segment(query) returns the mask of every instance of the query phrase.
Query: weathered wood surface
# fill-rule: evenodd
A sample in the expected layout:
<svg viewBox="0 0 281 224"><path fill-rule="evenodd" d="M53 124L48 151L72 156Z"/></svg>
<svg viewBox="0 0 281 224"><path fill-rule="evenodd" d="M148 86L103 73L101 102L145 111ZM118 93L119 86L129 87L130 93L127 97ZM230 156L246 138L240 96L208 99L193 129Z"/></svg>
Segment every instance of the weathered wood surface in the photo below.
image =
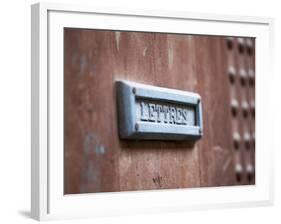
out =
<svg viewBox="0 0 281 224"><path fill-rule="evenodd" d="M233 185L237 184L234 171L235 155L233 148L231 115L230 110L230 87L227 71L227 54L225 38L220 37L152 33L103 31L66 28L64 32L64 43L65 47L64 62L64 150L65 156L64 160L65 194L94 192L122 191L152 189L163 189L192 187ZM177 89L197 92L202 96L203 110L204 134L202 139L196 142L120 140L118 135L115 81L120 79Z"/></svg>

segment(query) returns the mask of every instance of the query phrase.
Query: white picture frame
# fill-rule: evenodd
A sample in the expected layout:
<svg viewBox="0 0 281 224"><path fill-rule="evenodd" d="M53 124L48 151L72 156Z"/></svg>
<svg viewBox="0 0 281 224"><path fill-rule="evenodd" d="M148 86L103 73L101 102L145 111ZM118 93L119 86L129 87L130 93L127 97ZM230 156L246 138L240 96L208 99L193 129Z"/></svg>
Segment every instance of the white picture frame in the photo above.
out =
<svg viewBox="0 0 281 224"><path fill-rule="evenodd" d="M31 213L33 218L40 220L120 215L127 214L179 211L194 209L256 206L263 205L269 205L273 203L273 157L272 136L269 131L272 123L270 113L272 106L267 93L270 89L273 75L272 71L273 29L274 20L269 18L206 14L183 12L109 9L103 9L87 6L39 3L31 6L32 22L32 151L32 169L31 173L32 183ZM211 35L246 36L256 37L256 115L256 184L252 186L241 186L151 191L83 194L79 195L63 195L63 188L63 72L63 27L96 28L114 30L124 30L168 32Z"/></svg>

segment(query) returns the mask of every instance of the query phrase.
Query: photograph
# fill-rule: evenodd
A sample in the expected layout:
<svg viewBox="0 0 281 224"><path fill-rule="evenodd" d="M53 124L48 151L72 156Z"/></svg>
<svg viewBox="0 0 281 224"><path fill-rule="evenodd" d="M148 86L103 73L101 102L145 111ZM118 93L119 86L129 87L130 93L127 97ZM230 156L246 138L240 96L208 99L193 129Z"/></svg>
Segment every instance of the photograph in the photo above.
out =
<svg viewBox="0 0 281 224"><path fill-rule="evenodd" d="M256 38L249 36L229 36L118 30L63 27L63 182L65 195L74 194L112 192L179 189L209 187L229 187L245 185L255 185L255 60Z"/></svg>

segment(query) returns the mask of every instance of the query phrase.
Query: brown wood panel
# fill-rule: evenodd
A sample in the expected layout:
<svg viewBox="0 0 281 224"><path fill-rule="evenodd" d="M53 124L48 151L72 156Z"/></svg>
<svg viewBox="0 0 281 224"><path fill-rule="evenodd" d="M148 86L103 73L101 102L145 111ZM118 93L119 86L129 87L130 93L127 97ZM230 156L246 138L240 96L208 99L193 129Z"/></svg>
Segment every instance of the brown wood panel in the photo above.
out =
<svg viewBox="0 0 281 224"><path fill-rule="evenodd" d="M113 60L112 49L113 51L115 46L110 46L114 39L113 33L101 32L94 32L90 30L74 29L65 29L64 37L65 45L64 78L64 112L65 118L64 123L65 171L65 193L76 193L110 191L115 191L119 189L118 168L118 160L115 150L115 146L113 141L116 130L115 131L114 112L115 106L112 101L114 93L111 80L113 76L112 67L107 66L108 62Z"/></svg>
<svg viewBox="0 0 281 224"><path fill-rule="evenodd" d="M191 143L154 141L127 141L121 140L119 146L119 158L120 190L131 190L186 187L193 186L199 186L199 182L198 175L199 171L198 166L198 158L196 150L188 150L193 148ZM188 90L190 83L186 82L182 82L186 77L186 70L174 67L177 63L175 54L187 54L188 50L188 42L184 41L186 37L181 35L165 35L149 33L134 33L122 32L118 34L119 53L117 52L116 59L121 62L116 65L119 71L118 74L126 74L117 76L118 79L124 79L154 85ZM126 63L122 63L125 59Z"/></svg>
<svg viewBox="0 0 281 224"><path fill-rule="evenodd" d="M216 37L200 36L202 37L197 37L195 54L197 55L197 71L198 89L202 98L202 102L204 107L203 111L204 123L204 139L199 142L200 150L201 185L202 186L212 186L233 185L234 181L232 141L231 118L229 112L229 94L228 77L226 72L226 57L224 49L224 39L220 37Z"/></svg>
<svg viewBox="0 0 281 224"><path fill-rule="evenodd" d="M233 152L232 127L232 120L230 110L230 86L227 72L228 64L225 37L133 32L93 30L66 28L64 34L64 116L64 150L65 156L64 160L65 194L76 193L160 189L208 186L223 186L236 184L234 169L235 156ZM203 110L204 134L203 138L196 142L178 141L120 140L118 134L115 81L122 79L153 85L197 92L202 96Z"/></svg>

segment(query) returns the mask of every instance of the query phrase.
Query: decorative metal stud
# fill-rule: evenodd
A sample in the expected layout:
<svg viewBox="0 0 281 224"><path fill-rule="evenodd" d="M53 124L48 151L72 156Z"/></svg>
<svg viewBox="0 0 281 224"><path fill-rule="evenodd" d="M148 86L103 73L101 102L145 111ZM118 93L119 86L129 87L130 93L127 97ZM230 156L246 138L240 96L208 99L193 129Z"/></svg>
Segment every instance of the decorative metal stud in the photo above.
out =
<svg viewBox="0 0 281 224"><path fill-rule="evenodd" d="M233 42L234 38L232 37L228 37L226 38L227 44L227 46L230 51L233 47Z"/></svg>
<svg viewBox="0 0 281 224"><path fill-rule="evenodd" d="M239 149L240 140L240 136L238 132L234 132L233 135L234 148L237 150L238 149Z"/></svg>
<svg viewBox="0 0 281 224"><path fill-rule="evenodd" d="M251 100L250 105L251 113L254 118L255 115L255 101L253 100Z"/></svg>
<svg viewBox="0 0 281 224"><path fill-rule="evenodd" d="M248 105L247 101L243 100L245 101L242 101L242 105L241 105L243 113L243 116L246 117L248 116L249 107L249 103Z"/></svg>
<svg viewBox="0 0 281 224"><path fill-rule="evenodd" d="M135 86L132 90L133 94L136 94L136 89Z"/></svg>
<svg viewBox="0 0 281 224"><path fill-rule="evenodd" d="M254 70L253 69L249 69L248 72L249 82L251 86L253 86L255 82L255 77Z"/></svg>
<svg viewBox="0 0 281 224"><path fill-rule="evenodd" d="M245 42L244 38L238 38L237 40L238 44L238 48L240 53L243 53L245 48Z"/></svg>
<svg viewBox="0 0 281 224"><path fill-rule="evenodd" d="M136 123L135 126L135 130L138 131L139 129L139 124Z"/></svg>
<svg viewBox="0 0 281 224"><path fill-rule="evenodd" d="M228 74L230 79L230 81L232 84L235 80L236 72L236 70L234 66L229 66L228 70Z"/></svg>
<svg viewBox="0 0 281 224"><path fill-rule="evenodd" d="M252 174L254 170L252 165L251 164L247 164L246 169L247 174L248 173L251 173Z"/></svg>
<svg viewBox="0 0 281 224"><path fill-rule="evenodd" d="M250 55L252 55L253 47L253 41L249 38L246 39L247 53Z"/></svg>
<svg viewBox="0 0 281 224"><path fill-rule="evenodd" d="M239 105L237 100L236 99L232 99L231 102L231 109L233 116L236 116L238 112L238 109Z"/></svg>
<svg viewBox="0 0 281 224"><path fill-rule="evenodd" d="M240 71L240 76L241 84L244 86L246 84L246 80L247 76L245 69L241 68Z"/></svg>
<svg viewBox="0 0 281 224"><path fill-rule="evenodd" d="M253 166L251 165L253 164L247 164L246 169L246 171L249 183L251 181L253 176L254 170Z"/></svg>
<svg viewBox="0 0 281 224"><path fill-rule="evenodd" d="M246 149L250 149L250 145L251 137L249 133L250 132L245 132L243 138L244 136L244 141Z"/></svg>
<svg viewBox="0 0 281 224"><path fill-rule="evenodd" d="M243 168L241 164L239 163L238 162L235 166L235 172L237 181L240 182L242 177Z"/></svg>

